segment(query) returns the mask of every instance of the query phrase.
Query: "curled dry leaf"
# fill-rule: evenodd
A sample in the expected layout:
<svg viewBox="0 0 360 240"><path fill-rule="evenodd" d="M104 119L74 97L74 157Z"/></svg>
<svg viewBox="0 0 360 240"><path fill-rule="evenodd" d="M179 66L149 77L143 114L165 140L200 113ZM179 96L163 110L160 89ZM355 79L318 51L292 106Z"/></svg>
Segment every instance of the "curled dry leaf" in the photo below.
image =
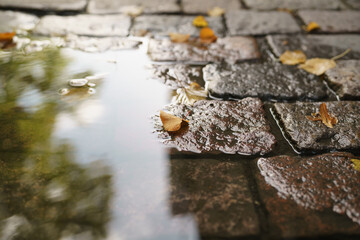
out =
<svg viewBox="0 0 360 240"><path fill-rule="evenodd" d="M306 60L306 55L300 50L290 51L286 50L280 57L280 61L284 64L289 65L295 65L300 63L304 63Z"/></svg>
<svg viewBox="0 0 360 240"><path fill-rule="evenodd" d="M223 15L225 12L225 10L224 9L217 6L212 9L208 11L208 15L212 17L215 17Z"/></svg>
<svg viewBox="0 0 360 240"><path fill-rule="evenodd" d="M193 105L196 101L206 99L208 94L207 91L198 84L194 82L193 82L188 86L190 87L183 88L179 88L177 91L177 95L173 98L173 102L178 103L189 105Z"/></svg>
<svg viewBox="0 0 360 240"><path fill-rule="evenodd" d="M336 62L332 59L315 58L307 60L304 64L302 64L298 67L306 71L319 76L326 72L328 70L332 68L336 67Z"/></svg>
<svg viewBox="0 0 360 240"><path fill-rule="evenodd" d="M171 114L167 113L163 111L160 111L160 118L162 123L165 130L169 132L174 132L180 130L183 122L189 122L181 118L175 116Z"/></svg>
<svg viewBox="0 0 360 240"><path fill-rule="evenodd" d="M193 25L197 27L206 27L208 26L208 22L206 20L203 16L197 16L193 21Z"/></svg>
<svg viewBox="0 0 360 240"><path fill-rule="evenodd" d="M303 27L306 32L310 32L316 29L320 29L320 25L318 23L314 22L310 22L308 25Z"/></svg>
<svg viewBox="0 0 360 240"><path fill-rule="evenodd" d="M353 164L353 166L356 171L360 172L360 160L358 159L351 159L351 161Z"/></svg>
<svg viewBox="0 0 360 240"><path fill-rule="evenodd" d="M328 112L327 107L325 103L323 103L320 105L320 109L319 113L312 113L312 116L306 116L307 118L308 119L312 121L320 121L328 127L332 129L334 125L338 123L338 119L334 116L330 115Z"/></svg>
<svg viewBox="0 0 360 240"><path fill-rule="evenodd" d="M204 27L206 28L202 28L200 32L200 42L203 43L207 43L207 44L215 42L217 39L217 37L212 29L208 27Z"/></svg>
<svg viewBox="0 0 360 240"><path fill-rule="evenodd" d="M179 43L183 43L188 41L190 37L190 34L186 34L174 33L170 33L169 35L172 42Z"/></svg>

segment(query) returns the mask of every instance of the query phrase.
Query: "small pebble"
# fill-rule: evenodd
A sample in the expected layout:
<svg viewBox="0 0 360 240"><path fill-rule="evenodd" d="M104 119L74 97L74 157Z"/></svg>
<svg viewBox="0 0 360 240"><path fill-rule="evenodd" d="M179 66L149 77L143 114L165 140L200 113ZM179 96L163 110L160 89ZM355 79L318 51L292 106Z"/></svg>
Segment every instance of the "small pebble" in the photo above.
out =
<svg viewBox="0 0 360 240"><path fill-rule="evenodd" d="M90 87L95 87L97 85L94 83L88 83L87 85Z"/></svg>
<svg viewBox="0 0 360 240"><path fill-rule="evenodd" d="M73 87L81 87L85 86L88 82L88 80L86 79L71 79L73 80L69 80L69 85Z"/></svg>
<svg viewBox="0 0 360 240"><path fill-rule="evenodd" d="M69 89L65 88L63 88L59 90L59 94L62 95L66 95L70 92Z"/></svg>
<svg viewBox="0 0 360 240"><path fill-rule="evenodd" d="M93 88L89 88L88 90L88 94L90 94L91 95L96 93L96 90Z"/></svg>

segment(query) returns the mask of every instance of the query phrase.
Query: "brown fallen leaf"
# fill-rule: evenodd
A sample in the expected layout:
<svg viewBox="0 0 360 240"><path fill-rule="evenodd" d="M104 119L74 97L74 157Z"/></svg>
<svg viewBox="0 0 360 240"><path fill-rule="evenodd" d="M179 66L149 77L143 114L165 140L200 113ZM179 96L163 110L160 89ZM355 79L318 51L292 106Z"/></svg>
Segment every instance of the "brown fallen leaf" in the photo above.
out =
<svg viewBox="0 0 360 240"><path fill-rule="evenodd" d="M212 17L217 17L222 15L226 12L225 11L224 9L217 6L212 9L208 11L208 15Z"/></svg>
<svg viewBox="0 0 360 240"><path fill-rule="evenodd" d="M166 131L170 132L174 132L180 130L183 122L188 122L188 121L170 114L163 111L160 111L160 118L162 123L165 130Z"/></svg>
<svg viewBox="0 0 360 240"><path fill-rule="evenodd" d="M320 25L318 23L314 22L310 22L307 26L303 26L303 28L306 32L310 32L316 29L320 29Z"/></svg>
<svg viewBox="0 0 360 240"><path fill-rule="evenodd" d="M295 65L300 63L304 63L306 60L306 55L300 50L291 51L287 50L280 56L280 60L283 64L290 65Z"/></svg>
<svg viewBox="0 0 360 240"><path fill-rule="evenodd" d="M0 33L0 49L3 49L11 47L16 44L13 43L13 37L15 36L15 32L6 32L4 33Z"/></svg>
<svg viewBox="0 0 360 240"><path fill-rule="evenodd" d="M314 74L318 76L323 74L324 73L328 70L332 68L336 67L336 63L334 60L330 59L316 58L315 58L307 60L304 64L302 64L298 67L301 69L303 69L308 72Z"/></svg>
<svg viewBox="0 0 360 240"><path fill-rule="evenodd" d="M208 92L198 84L194 82L192 82L189 86L185 88L181 88L177 89L176 94L173 99L172 102L177 103L189 105L193 105L196 101L206 99L208 94Z"/></svg>
<svg viewBox="0 0 360 240"><path fill-rule="evenodd" d="M207 43L207 44L215 42L217 39L217 37L212 29L208 27L205 27L201 29L200 34L200 42L203 43Z"/></svg>
<svg viewBox="0 0 360 240"><path fill-rule="evenodd" d="M320 121L328 127L332 129L334 125L338 123L338 119L336 117L329 114L327 108L326 103L322 103L320 106L320 110L319 113L312 113L312 116L306 116L306 118L312 121Z"/></svg>
<svg viewBox="0 0 360 240"><path fill-rule="evenodd" d="M197 16L193 21L193 25L197 27L206 27L208 26L208 22L206 20L203 16Z"/></svg>
<svg viewBox="0 0 360 240"><path fill-rule="evenodd" d="M358 159L351 159L351 161L353 164L353 166L356 171L360 172L360 160Z"/></svg>
<svg viewBox="0 0 360 240"><path fill-rule="evenodd" d="M188 42L189 38L190 38L190 34L186 34L174 33L170 33L169 35L172 42L177 43L181 43Z"/></svg>

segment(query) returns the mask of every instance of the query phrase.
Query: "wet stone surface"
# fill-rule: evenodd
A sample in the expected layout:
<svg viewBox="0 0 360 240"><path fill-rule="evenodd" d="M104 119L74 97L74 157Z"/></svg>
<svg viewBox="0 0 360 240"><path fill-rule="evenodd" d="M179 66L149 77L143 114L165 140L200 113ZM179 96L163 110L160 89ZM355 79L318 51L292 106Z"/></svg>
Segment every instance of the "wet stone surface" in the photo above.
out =
<svg viewBox="0 0 360 240"><path fill-rule="evenodd" d="M1 0L0 2L0 6L3 7L25 8L27 8L47 11L48 10L63 11L67 10L76 11L84 10L87 3L87 0L59 0L55 1L51 0Z"/></svg>
<svg viewBox="0 0 360 240"><path fill-rule="evenodd" d="M189 213L193 213L195 217L201 236L234 237L254 235L259 233L259 222L254 207L251 193L248 187L248 182L245 176L245 169L243 165L240 161L234 162L223 161L211 159L196 159L195 161L190 159L175 159L170 159L170 172L171 172L170 185L171 190L170 201L173 215L179 215Z"/></svg>
<svg viewBox="0 0 360 240"><path fill-rule="evenodd" d="M226 14L226 22L229 32L231 36L240 35L261 35L279 33L295 33L300 32L300 28L294 19L291 15L285 12L274 11L270 12L261 12L246 10L240 10L238 11L232 11Z"/></svg>
<svg viewBox="0 0 360 240"><path fill-rule="evenodd" d="M307 36L303 35L291 36L284 35L268 36L266 38L275 55L279 57L281 54L287 50L301 50L305 53L308 58L331 58L342 53L347 49L351 48L351 51L340 59L360 59L360 35L347 35L315 35Z"/></svg>
<svg viewBox="0 0 360 240"><path fill-rule="evenodd" d="M262 10L275 10L279 8L283 8L295 10L298 9L338 9L342 6L341 5L340 1L336 0L315 0L317 1L311 0L270 0L272 1L266 0L244 0L244 2L247 7Z"/></svg>
<svg viewBox="0 0 360 240"><path fill-rule="evenodd" d="M356 9L360 9L360 1L356 0L345 0L345 2L353 8Z"/></svg>
<svg viewBox="0 0 360 240"><path fill-rule="evenodd" d="M319 31L322 32L337 33L356 32L360 32L360 13L357 11L342 11L338 12L334 11L328 11L310 10L304 11L299 11L298 14L303 21L307 24L314 22L318 23L320 27Z"/></svg>
<svg viewBox="0 0 360 240"><path fill-rule="evenodd" d="M51 15L41 18L39 23L34 30L35 34L45 35L49 35L64 36L68 34L84 35L91 36L127 36L129 32L130 22L130 17L123 15L87 15L65 16L60 16Z"/></svg>
<svg viewBox="0 0 360 240"><path fill-rule="evenodd" d="M343 99L360 99L360 60L338 60L335 68L326 71L325 75L330 84L331 87L335 89L338 96Z"/></svg>
<svg viewBox="0 0 360 240"><path fill-rule="evenodd" d="M202 79L202 67L198 66L193 66L181 64L177 64L173 65L152 65L151 70L151 79L158 80L171 88L175 90L181 88L188 87L191 82L196 82L200 84L203 80Z"/></svg>
<svg viewBox="0 0 360 240"><path fill-rule="evenodd" d="M34 15L17 12L11 11L0 11L0 32L10 32L16 30L29 30L33 29L39 20L39 18Z"/></svg>
<svg viewBox="0 0 360 240"><path fill-rule="evenodd" d="M251 59L256 59L260 57L260 54L255 39L250 37L229 37L218 39L217 42L209 45L204 45L184 43L172 43L169 39L157 40L150 40L149 45L148 53L153 61L178 61L194 63L219 62L225 60L229 62L234 62Z"/></svg>
<svg viewBox="0 0 360 240"><path fill-rule="evenodd" d="M360 149L360 130L359 126L360 122L360 102L342 101L340 102L326 102L328 112L338 118L338 123L333 128L329 128L320 121L312 121L307 119L306 116L311 116L311 114L319 112L320 104L322 103L307 103L303 102L291 103L275 103L274 107L278 115L286 133L295 144L296 147L301 150L325 150L334 149L338 150L353 149Z"/></svg>
<svg viewBox="0 0 360 240"><path fill-rule="evenodd" d="M167 15L157 15L153 16L140 16L134 19L134 23L131 30L131 34L136 36L140 35L144 35L144 33L152 35L156 37L168 37L169 33L173 33L190 34L191 36L198 37L200 32L199 28L193 26L193 22L194 16ZM221 17L205 17L209 25L214 31L216 35L220 37L224 36L225 32L224 26Z"/></svg>
<svg viewBox="0 0 360 240"><path fill-rule="evenodd" d="M186 13L195 14L193 13L198 13L207 14L209 10L210 10L216 7L219 7L225 10L226 12L234 10L237 10L241 8L240 1L236 0L182 0L182 4L183 10Z"/></svg>
<svg viewBox="0 0 360 240"><path fill-rule="evenodd" d="M212 96L226 98L258 97L262 99L288 100L295 99L321 99L327 96L326 87L319 78L314 75L305 72L296 68L296 67L273 63L268 63L243 63L235 65L230 65L226 66L213 64L207 66L203 69L205 82L209 92Z"/></svg>
<svg viewBox="0 0 360 240"><path fill-rule="evenodd" d="M180 11L180 7L177 3L177 0L151 0L153 1L145 0L115 0L117 1L111 0L90 0L87 11L90 13L100 14L98 13L115 13L126 12L136 7L141 7L144 13L171 13Z"/></svg>
<svg viewBox="0 0 360 240"><path fill-rule="evenodd" d="M270 132L270 128L266 120L262 102L258 99L254 98L247 98L240 101L221 101L211 100L213 101L204 100L196 102L193 107L185 105L169 105L164 110L178 117L185 117L190 110L189 116L185 119L189 120L189 125L174 133L169 133L164 131L161 123L159 117L155 116L154 119L158 129L157 133L166 145L171 147L175 147L181 151L187 151L199 153L217 153L222 152L232 154L244 154L251 155L268 153L273 150L275 143L275 138Z"/></svg>
<svg viewBox="0 0 360 240"><path fill-rule="evenodd" d="M298 157L280 156L269 158L259 158L258 163L261 173L265 178L266 182L276 189L284 198L290 198L303 207L321 211L328 209L340 214L345 214L354 222L360 224L360 203L359 199L360 187L360 172L355 170L350 159L355 158L353 155L346 153L332 153L306 158ZM359 225L356 232L360 232Z"/></svg>

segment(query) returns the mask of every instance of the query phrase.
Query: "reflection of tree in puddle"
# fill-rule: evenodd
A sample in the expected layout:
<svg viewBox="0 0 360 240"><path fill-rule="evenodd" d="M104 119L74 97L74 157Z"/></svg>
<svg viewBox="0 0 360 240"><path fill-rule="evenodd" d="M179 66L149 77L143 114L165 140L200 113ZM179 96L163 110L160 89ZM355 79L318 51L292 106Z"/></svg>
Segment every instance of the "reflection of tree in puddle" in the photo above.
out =
<svg viewBox="0 0 360 240"><path fill-rule="evenodd" d="M0 59L0 131L0 187L0 239L64 239L76 237L78 239L100 239L106 235L106 224L109 220L109 203L111 195L111 178L110 171L99 162L94 163L89 166L81 166L73 161L75 157L71 153L73 148L67 144L56 147L52 146L51 139L54 128L55 120L60 110L64 111L67 105L60 101L56 91L62 83L59 79L68 79L63 72L68 62L57 49L49 49L35 53L26 56L16 53Z"/></svg>

